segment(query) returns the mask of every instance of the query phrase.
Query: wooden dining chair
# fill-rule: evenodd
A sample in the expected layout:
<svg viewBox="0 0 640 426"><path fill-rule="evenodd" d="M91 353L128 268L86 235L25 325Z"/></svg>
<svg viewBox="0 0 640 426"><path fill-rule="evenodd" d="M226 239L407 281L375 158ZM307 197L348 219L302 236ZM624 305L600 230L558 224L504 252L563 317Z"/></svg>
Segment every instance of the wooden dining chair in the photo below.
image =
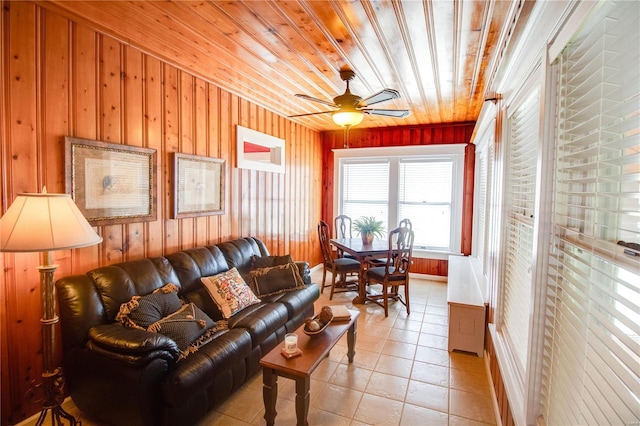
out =
<svg viewBox="0 0 640 426"><path fill-rule="evenodd" d="M335 227L334 229L336 238L352 238L352 220L349 216L345 215L340 215L335 217L334 222Z"/></svg>
<svg viewBox="0 0 640 426"><path fill-rule="evenodd" d="M411 230L412 230L412 223L409 218L405 218L401 220L400 221L398 227L406 227ZM372 259L370 260L376 264L376 266L381 266L387 263L387 259L385 258L375 258L377 259Z"/></svg>
<svg viewBox="0 0 640 426"><path fill-rule="evenodd" d="M323 278L321 288L321 294L327 285L326 282L326 276L328 268L332 274L330 298L332 300L334 292L357 291L358 287L357 282L347 281L346 277L350 273L354 273L359 274L361 266L359 261L354 259L343 257L334 257L334 253L330 244L330 230L328 224L321 220L318 225L318 234L323 260ZM338 283L339 287L337 287L336 280L340 276Z"/></svg>
<svg viewBox="0 0 640 426"><path fill-rule="evenodd" d="M335 238L352 238L352 220L349 216L345 215L340 215L335 217L334 222L334 228ZM337 250L337 257L345 257L355 259L351 254L342 252L341 250Z"/></svg>
<svg viewBox="0 0 640 426"><path fill-rule="evenodd" d="M407 218L403 218L399 223L398 227L406 227L412 230L412 222Z"/></svg>
<svg viewBox="0 0 640 426"><path fill-rule="evenodd" d="M370 286L373 284L381 284L382 288L381 293L374 293L370 292L366 299L384 307L385 317L388 317L388 307L389 299L400 301L406 308L407 314L410 315L409 290L409 272L412 262L412 253L414 234L412 230L407 227L398 227L390 232L388 238L389 248L385 265L369 261L365 273L365 281ZM404 299L400 295L399 288L404 286Z"/></svg>

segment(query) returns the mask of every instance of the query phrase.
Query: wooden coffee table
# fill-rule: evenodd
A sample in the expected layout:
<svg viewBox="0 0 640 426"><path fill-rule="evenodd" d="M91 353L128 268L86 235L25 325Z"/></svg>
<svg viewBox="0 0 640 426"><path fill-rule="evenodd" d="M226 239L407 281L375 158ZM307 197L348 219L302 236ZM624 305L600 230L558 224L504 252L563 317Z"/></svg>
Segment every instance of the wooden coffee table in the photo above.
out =
<svg viewBox="0 0 640 426"><path fill-rule="evenodd" d="M265 418L267 425L274 425L276 415L277 385L277 377L280 376L295 380L296 398L295 402L297 423L298 426L308 426L307 418L310 398L310 378L312 373L343 335L347 333L348 354L349 363L353 362L357 323L357 319L360 314L358 310L351 310L351 317L350 321L332 322L320 335L308 336L303 331L303 326L296 330L298 337L298 348L302 351L302 355L288 359L281 354L282 344L279 344L261 359L260 363L263 368L263 397L265 408Z"/></svg>

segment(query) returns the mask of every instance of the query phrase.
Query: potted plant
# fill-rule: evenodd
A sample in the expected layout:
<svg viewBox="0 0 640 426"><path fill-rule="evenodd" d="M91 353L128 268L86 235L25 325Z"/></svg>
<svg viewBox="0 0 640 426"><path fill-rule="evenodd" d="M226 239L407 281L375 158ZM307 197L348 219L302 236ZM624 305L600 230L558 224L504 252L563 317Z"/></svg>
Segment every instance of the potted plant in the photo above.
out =
<svg viewBox="0 0 640 426"><path fill-rule="evenodd" d="M364 245L368 245L372 243L374 236L377 236L384 239L384 227L383 222L375 219L375 217L362 217L353 221L353 229L361 235L362 239Z"/></svg>

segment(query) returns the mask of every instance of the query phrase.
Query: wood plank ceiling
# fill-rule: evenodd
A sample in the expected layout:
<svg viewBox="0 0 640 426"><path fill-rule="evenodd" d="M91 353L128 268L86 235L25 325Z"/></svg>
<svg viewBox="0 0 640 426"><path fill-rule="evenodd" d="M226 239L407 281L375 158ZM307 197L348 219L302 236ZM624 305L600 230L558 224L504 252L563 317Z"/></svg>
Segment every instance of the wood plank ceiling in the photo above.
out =
<svg viewBox="0 0 640 426"><path fill-rule="evenodd" d="M351 83L351 92L364 97L386 88L399 90L401 98L376 105L377 108L410 109L411 115L403 119L367 115L360 127L433 124L476 120L487 94L484 89L492 75L500 45L504 43L508 17L516 0L486 0L298 1L257 1L253 0L215 1L65 1L52 0L37 3L112 36L175 65L274 112L286 116L328 110L327 106L294 97L297 92L329 101L345 91L345 85L338 72L344 65L355 71L356 77ZM336 130L329 113L293 119L315 130Z"/></svg>

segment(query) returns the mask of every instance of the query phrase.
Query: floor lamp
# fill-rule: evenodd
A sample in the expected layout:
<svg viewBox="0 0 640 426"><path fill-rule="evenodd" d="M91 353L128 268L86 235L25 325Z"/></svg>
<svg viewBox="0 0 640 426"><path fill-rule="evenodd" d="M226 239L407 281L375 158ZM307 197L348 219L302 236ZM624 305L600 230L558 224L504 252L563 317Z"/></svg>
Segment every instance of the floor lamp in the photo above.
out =
<svg viewBox="0 0 640 426"><path fill-rule="evenodd" d="M61 419L65 419L72 425L81 424L78 420L64 410L61 405L64 399L64 379L62 368L54 365L55 351L55 326L58 321L55 307L54 286L54 273L58 265L52 264L51 251L83 247L100 243L102 239L94 230L84 217L68 194L48 194L44 188L43 193L32 193L20 194L6 212L0 219L0 252L42 252L42 265L38 267L40 274L41 308L42 316L41 322L43 363L42 381L29 390L29 394L34 395L36 389L42 388L43 397L36 402L42 402L42 410L36 424L40 425L47 419L47 412L51 412L52 424L61 425Z"/></svg>

